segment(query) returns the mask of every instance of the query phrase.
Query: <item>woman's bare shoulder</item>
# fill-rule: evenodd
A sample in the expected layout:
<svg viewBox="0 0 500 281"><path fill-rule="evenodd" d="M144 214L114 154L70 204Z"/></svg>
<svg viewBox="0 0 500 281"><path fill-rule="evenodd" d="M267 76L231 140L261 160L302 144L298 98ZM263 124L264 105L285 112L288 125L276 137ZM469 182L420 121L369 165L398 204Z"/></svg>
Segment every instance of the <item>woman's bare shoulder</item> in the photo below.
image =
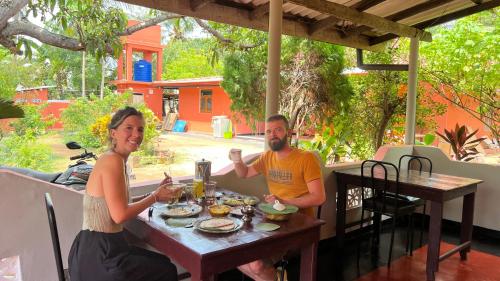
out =
<svg viewBox="0 0 500 281"><path fill-rule="evenodd" d="M116 153L112 152L106 152L100 156L95 165L96 170L97 169L114 169L118 168L122 169L123 168L123 164L124 162L122 157Z"/></svg>

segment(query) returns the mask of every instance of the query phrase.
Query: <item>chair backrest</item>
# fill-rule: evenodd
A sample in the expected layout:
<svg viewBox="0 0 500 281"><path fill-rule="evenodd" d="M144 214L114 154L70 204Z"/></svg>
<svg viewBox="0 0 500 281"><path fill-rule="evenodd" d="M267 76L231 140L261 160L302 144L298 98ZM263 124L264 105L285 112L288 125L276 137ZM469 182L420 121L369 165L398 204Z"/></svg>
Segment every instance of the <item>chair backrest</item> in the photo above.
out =
<svg viewBox="0 0 500 281"><path fill-rule="evenodd" d="M365 195L364 188L367 187L366 180L365 170L365 166L368 166L370 169L370 181L368 186L371 190L371 199L374 200L377 198L382 204L380 208L379 212L385 212L386 206L386 201L390 199L387 197L393 195L392 198L398 198L399 194L399 171L397 167L392 163L374 160L366 160L362 162L361 169L361 179L362 189L361 193L362 201L365 200ZM374 172L376 167L381 167L383 171L384 180L382 188L375 189L375 177ZM392 167L396 173L396 187L394 192L389 191L388 171L387 168ZM397 211L398 205L398 200L395 200L395 207Z"/></svg>
<svg viewBox="0 0 500 281"><path fill-rule="evenodd" d="M407 157L407 158L411 158L408 161L407 165L407 169L409 172L411 165L412 161L417 161L419 164L419 171L421 174L423 167L423 165L421 160L427 160L429 164L429 172L431 175L433 165L431 160L427 157L412 155L403 155L399 158L398 167L398 168L401 172L401 164L403 159Z"/></svg>
<svg viewBox="0 0 500 281"><path fill-rule="evenodd" d="M63 266L61 253L58 233L56 219L53 205L51 197L49 193L45 193L45 201L47 212L49 224L51 235L53 248L56 264L58 275L59 281L64 281L65 279L64 270Z"/></svg>

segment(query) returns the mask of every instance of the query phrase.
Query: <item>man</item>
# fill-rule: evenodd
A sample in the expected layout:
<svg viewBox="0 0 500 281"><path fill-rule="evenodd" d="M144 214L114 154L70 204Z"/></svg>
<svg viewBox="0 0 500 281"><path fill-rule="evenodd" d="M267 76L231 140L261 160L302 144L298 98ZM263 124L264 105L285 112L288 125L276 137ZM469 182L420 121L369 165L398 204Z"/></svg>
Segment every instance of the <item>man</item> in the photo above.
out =
<svg viewBox="0 0 500 281"><path fill-rule="evenodd" d="M230 157L233 162L236 173L240 178L247 178L262 174L265 176L270 193L271 194L263 196L266 202L273 203L277 200L284 204L296 205L302 213L312 216L314 216L314 211L313 207L320 206L325 200L325 193L319 160L313 153L290 147L288 143L288 137L291 136L287 119L282 115L273 115L266 120L266 139L271 150L263 153L255 162L248 166L242 161L241 154L241 150L233 149L230 152ZM275 280L276 272L272 261L262 260L258 260L238 267L241 271L255 280Z"/></svg>

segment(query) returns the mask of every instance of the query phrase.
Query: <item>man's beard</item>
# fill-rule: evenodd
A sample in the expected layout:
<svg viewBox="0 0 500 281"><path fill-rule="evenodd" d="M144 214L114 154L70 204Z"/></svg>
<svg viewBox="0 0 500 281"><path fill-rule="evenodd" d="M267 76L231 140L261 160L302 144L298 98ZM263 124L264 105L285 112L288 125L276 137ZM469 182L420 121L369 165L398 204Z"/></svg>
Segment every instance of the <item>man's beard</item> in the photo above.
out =
<svg viewBox="0 0 500 281"><path fill-rule="evenodd" d="M268 141L269 146L272 151L279 151L284 148L287 142L287 136L285 135L282 139L276 138L280 141L276 142L275 143L274 139Z"/></svg>

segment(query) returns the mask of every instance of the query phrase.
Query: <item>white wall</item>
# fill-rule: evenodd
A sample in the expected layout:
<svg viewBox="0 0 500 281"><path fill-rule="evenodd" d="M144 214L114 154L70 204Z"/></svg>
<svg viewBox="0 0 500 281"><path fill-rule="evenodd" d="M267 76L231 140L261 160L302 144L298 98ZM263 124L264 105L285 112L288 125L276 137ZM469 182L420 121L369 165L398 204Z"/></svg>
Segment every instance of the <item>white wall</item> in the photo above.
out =
<svg viewBox="0 0 500 281"><path fill-rule="evenodd" d="M387 151L383 156L383 160L397 164L400 156L406 154L413 154L430 158L433 164L433 172L461 177L465 177L483 180L483 183L479 184L475 198L474 221L474 225L493 230L500 231L500 210L498 207L500 200L500 166L496 165L477 163L472 163L452 160L437 147L427 146L386 146L380 149ZM444 218L450 220L460 222L462 209L462 197L446 202L444 206ZM407 167L406 163L401 166Z"/></svg>
<svg viewBox="0 0 500 281"><path fill-rule="evenodd" d="M57 280L57 274L44 198L46 192L50 193L53 201L59 232L60 243L64 266L67 267L67 256L73 240L81 228L82 220L82 194L76 191L4 170L0 170L0 189L1 199L0 210L0 224L3 228L0 232L0 258L12 256L20 256L22 280L27 281L42 281Z"/></svg>

